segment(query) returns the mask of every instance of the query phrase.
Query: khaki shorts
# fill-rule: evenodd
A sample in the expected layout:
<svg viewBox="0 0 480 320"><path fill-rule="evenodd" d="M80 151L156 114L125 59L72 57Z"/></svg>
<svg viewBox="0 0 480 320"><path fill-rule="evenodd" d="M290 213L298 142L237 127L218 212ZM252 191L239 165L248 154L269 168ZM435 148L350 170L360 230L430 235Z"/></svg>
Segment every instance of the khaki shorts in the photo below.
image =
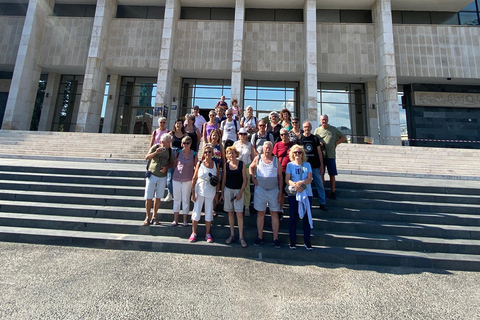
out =
<svg viewBox="0 0 480 320"><path fill-rule="evenodd" d="M244 193L242 193L242 196L240 200L232 200L233 198L237 196L240 190L241 189L230 189L226 187L225 186L224 195L224 211L227 212L243 212L244 204Z"/></svg>

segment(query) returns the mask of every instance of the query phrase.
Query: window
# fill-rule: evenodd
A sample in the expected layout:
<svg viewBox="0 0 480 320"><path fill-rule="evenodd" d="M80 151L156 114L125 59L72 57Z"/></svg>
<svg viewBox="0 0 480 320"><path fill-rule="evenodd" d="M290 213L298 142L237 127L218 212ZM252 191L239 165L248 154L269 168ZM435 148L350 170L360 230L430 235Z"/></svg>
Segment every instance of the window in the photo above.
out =
<svg viewBox="0 0 480 320"><path fill-rule="evenodd" d="M250 8L245 10L245 21L273 21L296 22L303 22L303 9L254 9Z"/></svg>
<svg viewBox="0 0 480 320"><path fill-rule="evenodd" d="M399 109L400 125L402 141L402 145L407 143L403 141L408 141L408 132L407 128L406 111L406 106L405 95L403 91L403 86L399 84L398 89L398 101Z"/></svg>
<svg viewBox="0 0 480 320"><path fill-rule="evenodd" d="M165 7L163 6L135 6L117 5L117 11L116 18L123 18L146 19L164 19Z"/></svg>
<svg viewBox="0 0 480 320"><path fill-rule="evenodd" d="M227 102L230 102L231 96L231 81L227 79L197 79L183 78L181 107L178 111L179 116L182 116L191 111L195 105L199 106L201 110L211 110L215 109L216 103L220 100L221 96L225 96ZM208 112L206 117L208 120Z"/></svg>
<svg viewBox="0 0 480 320"><path fill-rule="evenodd" d="M27 9L28 7L28 3L0 3L0 15L11 16L26 16Z"/></svg>
<svg viewBox="0 0 480 320"><path fill-rule="evenodd" d="M244 108L251 105L257 118L265 118L268 123L268 114L272 111L280 112L282 109L287 108L292 114L292 116L298 115L299 103L299 82L271 81L265 81L245 80L244 85Z"/></svg>
<svg viewBox="0 0 480 320"><path fill-rule="evenodd" d="M366 135L366 101L364 84L334 83L318 83L317 96L320 113L325 114L329 116L329 123L336 127L345 134L349 136L352 142L357 143L364 143L364 139Z"/></svg>
<svg viewBox="0 0 480 320"><path fill-rule="evenodd" d="M182 7L181 12L180 19L191 20L234 20L235 16L235 8L219 8L197 7Z"/></svg>
<svg viewBox="0 0 480 320"><path fill-rule="evenodd" d="M370 10L339 10L321 9L317 9L317 22L343 23L372 23L372 15Z"/></svg>
<svg viewBox="0 0 480 320"><path fill-rule="evenodd" d="M54 15L58 16L75 17L94 17L95 15L96 6L94 5L80 5L60 4L55 4L54 9Z"/></svg>

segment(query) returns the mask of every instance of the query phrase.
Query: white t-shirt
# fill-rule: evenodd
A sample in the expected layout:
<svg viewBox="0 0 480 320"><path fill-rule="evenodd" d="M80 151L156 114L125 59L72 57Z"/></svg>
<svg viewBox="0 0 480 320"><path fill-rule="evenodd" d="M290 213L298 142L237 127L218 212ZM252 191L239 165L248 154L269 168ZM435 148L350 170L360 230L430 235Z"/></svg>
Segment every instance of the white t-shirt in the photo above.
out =
<svg viewBox="0 0 480 320"><path fill-rule="evenodd" d="M221 129L223 133L222 137L222 141L230 140L235 141L237 141L237 134L240 128L239 126L239 122L235 120L228 122L228 120L223 120L225 121L222 121L220 129ZM236 130L235 127L235 123L236 125Z"/></svg>

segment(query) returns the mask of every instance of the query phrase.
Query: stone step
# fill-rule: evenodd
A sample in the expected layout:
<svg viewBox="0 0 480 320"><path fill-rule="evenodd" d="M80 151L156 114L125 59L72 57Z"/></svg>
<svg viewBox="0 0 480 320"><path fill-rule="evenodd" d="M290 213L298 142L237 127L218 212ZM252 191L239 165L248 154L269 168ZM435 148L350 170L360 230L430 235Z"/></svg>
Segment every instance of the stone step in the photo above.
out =
<svg viewBox="0 0 480 320"><path fill-rule="evenodd" d="M296 250L291 250L285 245L280 249L276 249L271 246L264 245L256 247L251 245L247 248L241 248L238 243L231 245L219 243L205 243L200 232L198 237L199 241L193 244L184 239L176 237L143 235L115 234L106 233L62 230L53 230L33 228L5 227L0 227L0 241L49 244L94 247L113 249L158 251L163 252L181 252L185 254L199 254L219 256L238 257L254 259L266 259L273 258L277 260L285 259L300 262L323 262L347 264L376 265L445 269L450 270L480 271L480 255L442 253L431 253L411 251L360 249L359 248L314 246L314 251L308 252L300 247Z"/></svg>

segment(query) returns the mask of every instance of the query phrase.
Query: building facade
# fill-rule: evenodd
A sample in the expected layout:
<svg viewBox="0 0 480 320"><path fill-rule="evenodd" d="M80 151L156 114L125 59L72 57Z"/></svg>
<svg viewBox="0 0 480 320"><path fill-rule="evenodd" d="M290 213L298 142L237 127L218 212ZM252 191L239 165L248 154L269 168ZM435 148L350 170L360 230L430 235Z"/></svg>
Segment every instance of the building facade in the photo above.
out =
<svg viewBox="0 0 480 320"><path fill-rule="evenodd" d="M294 114L318 126L320 114L328 114L331 123L349 135L352 142L400 145L407 136L409 145L480 148L480 33L477 1L467 0L438 1L382 0L281 0L277 1L261 0L35 0L14 2L0 1L0 79L0 117L3 129L119 133L150 133L156 125L155 117L165 115L171 122L197 105L204 111L212 110L221 95L238 100L241 106L253 105L257 117L264 117L271 111L287 108Z"/></svg>

